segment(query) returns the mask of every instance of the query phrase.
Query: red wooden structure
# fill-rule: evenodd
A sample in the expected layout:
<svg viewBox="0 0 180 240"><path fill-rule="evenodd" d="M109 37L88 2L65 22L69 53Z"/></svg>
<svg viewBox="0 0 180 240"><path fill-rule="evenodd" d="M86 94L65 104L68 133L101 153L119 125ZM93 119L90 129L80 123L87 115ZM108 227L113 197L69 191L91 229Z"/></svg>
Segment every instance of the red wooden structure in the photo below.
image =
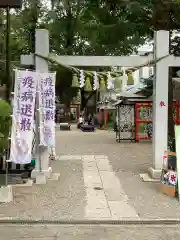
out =
<svg viewBox="0 0 180 240"><path fill-rule="evenodd" d="M140 104L135 104L135 131L136 141L143 140L147 140L152 138L152 127L153 123L152 119L152 103L138 103ZM173 105L173 110L174 122L176 125L180 125L180 103L178 102L174 104Z"/></svg>
<svg viewBox="0 0 180 240"><path fill-rule="evenodd" d="M146 140L151 139L151 136L149 136L146 134L145 133L145 126L148 126L148 124L152 124L152 103L140 103L135 105L135 115L136 119L135 122L136 126L135 127L135 131L136 141L142 140Z"/></svg>
<svg viewBox="0 0 180 240"><path fill-rule="evenodd" d="M176 125L180 125L180 103L179 102L174 104L173 104L174 122Z"/></svg>

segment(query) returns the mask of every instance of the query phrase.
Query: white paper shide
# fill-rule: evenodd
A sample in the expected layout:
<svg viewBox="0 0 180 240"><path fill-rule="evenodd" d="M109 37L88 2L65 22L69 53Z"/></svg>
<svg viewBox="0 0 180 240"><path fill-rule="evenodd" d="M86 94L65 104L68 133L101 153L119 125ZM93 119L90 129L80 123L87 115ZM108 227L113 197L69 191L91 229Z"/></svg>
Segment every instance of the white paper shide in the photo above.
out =
<svg viewBox="0 0 180 240"><path fill-rule="evenodd" d="M29 71L16 71L15 76L14 100L13 103L13 112L12 123L11 140L10 161L11 161L17 164L26 164L31 162L31 155L33 135L34 115L35 104L36 86L36 73Z"/></svg>
<svg viewBox="0 0 180 240"><path fill-rule="evenodd" d="M54 73L40 73L39 75L38 86L39 106L40 127L40 145L45 146L51 147L55 147L55 80L56 74Z"/></svg>

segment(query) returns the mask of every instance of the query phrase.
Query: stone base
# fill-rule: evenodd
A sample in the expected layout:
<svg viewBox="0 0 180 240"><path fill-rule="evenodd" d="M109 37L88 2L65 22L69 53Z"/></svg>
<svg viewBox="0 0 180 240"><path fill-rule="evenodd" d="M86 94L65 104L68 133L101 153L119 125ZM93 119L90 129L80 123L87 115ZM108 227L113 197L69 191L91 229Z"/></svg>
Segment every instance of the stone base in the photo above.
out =
<svg viewBox="0 0 180 240"><path fill-rule="evenodd" d="M37 176L42 175L42 174L48 178L51 178L52 174L52 168L50 167L49 166L48 170L42 170L41 172L35 169L31 172L31 177L32 179L36 179Z"/></svg>
<svg viewBox="0 0 180 240"><path fill-rule="evenodd" d="M47 180L47 178L44 174L40 174L36 176L35 180L35 184L46 184Z"/></svg>
<svg viewBox="0 0 180 240"><path fill-rule="evenodd" d="M51 179L49 180L55 180L55 181L59 180L60 176L60 173L53 173Z"/></svg>
<svg viewBox="0 0 180 240"><path fill-rule="evenodd" d="M154 179L150 177L148 173L143 173L139 175L141 176L140 177L143 182L160 182L160 179Z"/></svg>
<svg viewBox="0 0 180 240"><path fill-rule="evenodd" d="M3 203L14 201L13 200L12 186L8 185L9 186L2 186L0 189L0 202Z"/></svg>
<svg viewBox="0 0 180 240"><path fill-rule="evenodd" d="M33 179L37 178L35 177L41 174L41 172L40 172L35 169L31 172L31 178Z"/></svg>
<svg viewBox="0 0 180 240"><path fill-rule="evenodd" d="M42 171L42 172L48 179L52 178L52 168L50 166L47 171Z"/></svg>
<svg viewBox="0 0 180 240"><path fill-rule="evenodd" d="M148 172L149 176L153 179L160 179L162 170L160 169L155 169L151 167L148 169Z"/></svg>
<svg viewBox="0 0 180 240"><path fill-rule="evenodd" d="M10 186L15 187L26 187L34 185L33 184L33 180L32 179L29 179L25 180L26 181L22 184L13 184Z"/></svg>

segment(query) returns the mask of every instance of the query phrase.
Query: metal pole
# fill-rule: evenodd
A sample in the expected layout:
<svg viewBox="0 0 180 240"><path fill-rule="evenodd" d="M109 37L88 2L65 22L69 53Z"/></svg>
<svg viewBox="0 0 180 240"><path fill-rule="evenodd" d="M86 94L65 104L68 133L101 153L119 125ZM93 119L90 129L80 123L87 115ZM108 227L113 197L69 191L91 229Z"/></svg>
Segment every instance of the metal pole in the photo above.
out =
<svg viewBox="0 0 180 240"><path fill-rule="evenodd" d="M39 95L40 94L36 93L36 105L35 110L36 108L35 123L36 139L35 149L36 155L36 164L39 164L38 168L39 172L42 172L42 165L41 160L40 145L39 147L40 141L40 127L39 129L40 125L39 112L38 108L39 110Z"/></svg>
<svg viewBox="0 0 180 240"><path fill-rule="evenodd" d="M8 102L12 100L10 98L11 88L10 71L10 51L9 47L10 39L10 10L9 5L6 9L6 99ZM8 161L7 161L9 158L9 150L8 148L6 154L4 158L5 162L6 170L5 177L6 175L5 182L6 187L8 184Z"/></svg>
<svg viewBox="0 0 180 240"><path fill-rule="evenodd" d="M10 41L10 10L9 5L6 9L6 99L9 103L10 99L11 84L10 77L10 51L9 47Z"/></svg>
<svg viewBox="0 0 180 240"><path fill-rule="evenodd" d="M5 186L9 185L8 184L8 163L6 157L7 156L3 157L3 161L5 161L5 171L6 169L5 176Z"/></svg>

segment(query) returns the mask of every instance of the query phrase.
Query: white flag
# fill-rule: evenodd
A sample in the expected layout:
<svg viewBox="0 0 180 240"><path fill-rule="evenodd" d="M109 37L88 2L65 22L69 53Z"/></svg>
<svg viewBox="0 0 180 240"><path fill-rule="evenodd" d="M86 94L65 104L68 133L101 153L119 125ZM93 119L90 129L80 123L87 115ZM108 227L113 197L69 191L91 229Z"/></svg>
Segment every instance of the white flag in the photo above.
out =
<svg viewBox="0 0 180 240"><path fill-rule="evenodd" d="M36 83L37 81L35 72L27 71L16 71L15 76L15 83L13 107L12 128L11 136L11 140L10 161L11 161L17 164L26 164L31 162L31 157L32 145L33 135L34 115L35 107Z"/></svg>
<svg viewBox="0 0 180 240"><path fill-rule="evenodd" d="M40 145L51 147L55 147L55 80L56 74L54 73L40 73L39 76L38 84L39 106L40 128Z"/></svg>

